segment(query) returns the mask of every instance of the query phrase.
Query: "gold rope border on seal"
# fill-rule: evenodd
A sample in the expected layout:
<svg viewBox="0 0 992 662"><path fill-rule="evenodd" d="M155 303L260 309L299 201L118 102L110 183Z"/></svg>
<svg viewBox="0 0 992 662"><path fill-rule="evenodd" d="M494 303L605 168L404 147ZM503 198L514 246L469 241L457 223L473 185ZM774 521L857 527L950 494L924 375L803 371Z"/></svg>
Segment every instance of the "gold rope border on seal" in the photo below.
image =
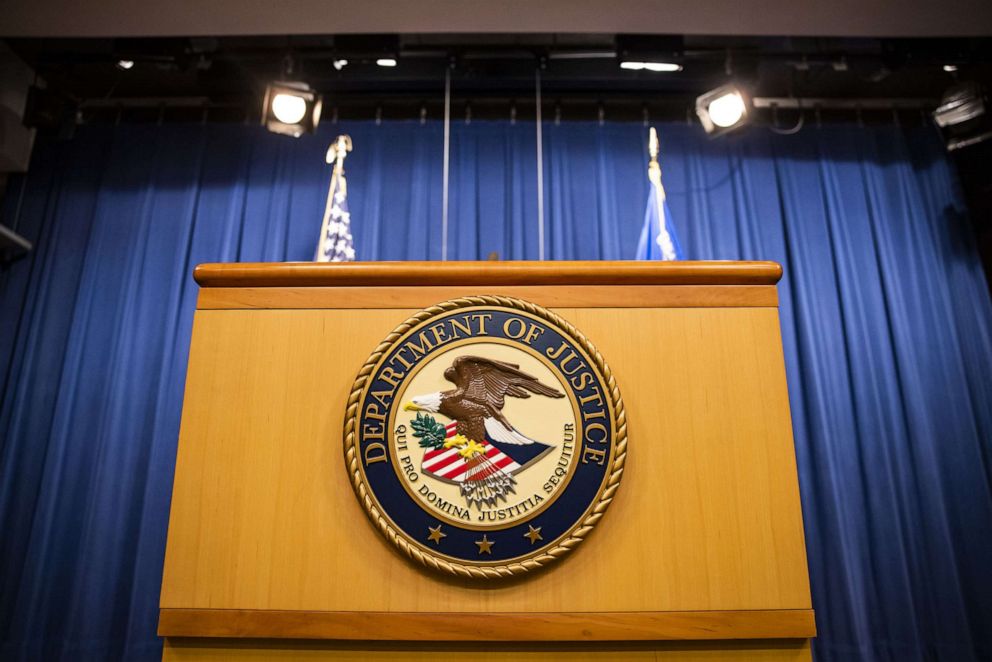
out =
<svg viewBox="0 0 992 662"><path fill-rule="evenodd" d="M476 295L444 301L420 311L395 328L375 349L359 372L348 400L345 416L344 453L353 488L371 520L385 537L409 557L427 567L461 577L487 579L512 576L539 569L569 552L585 538L602 516L612 501L621 479L626 455L627 435L625 411L618 387L611 370L593 344L573 325L549 310L526 301L506 296ZM407 540L377 508L362 477L356 440L359 400L370 374L384 354L410 329L435 316L461 308L483 305L496 305L525 311L559 327L581 346L594 362L606 384L613 407L616 427L616 450L608 478L599 493L597 500L580 522L576 523L555 546L525 560L498 566L475 566L452 562L426 553Z"/></svg>

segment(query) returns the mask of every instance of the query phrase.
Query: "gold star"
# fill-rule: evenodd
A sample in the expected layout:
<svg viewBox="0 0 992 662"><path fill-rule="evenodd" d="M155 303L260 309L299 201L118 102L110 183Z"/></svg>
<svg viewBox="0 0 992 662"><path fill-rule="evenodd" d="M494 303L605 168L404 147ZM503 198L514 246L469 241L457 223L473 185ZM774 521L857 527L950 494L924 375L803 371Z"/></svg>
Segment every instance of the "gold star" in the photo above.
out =
<svg viewBox="0 0 992 662"><path fill-rule="evenodd" d="M428 527L430 532L428 536L429 540L438 544L440 543L441 539L448 535L442 532L440 523L437 527Z"/></svg>
<svg viewBox="0 0 992 662"><path fill-rule="evenodd" d="M540 533L542 527L534 527L528 524L529 529L528 533L523 534L523 537L528 538L533 546L538 540L544 540Z"/></svg>
<svg viewBox="0 0 992 662"><path fill-rule="evenodd" d="M491 549L494 545L494 541L489 541L484 533L483 539L480 541L475 541L475 544L479 546L479 554L486 553L491 555Z"/></svg>

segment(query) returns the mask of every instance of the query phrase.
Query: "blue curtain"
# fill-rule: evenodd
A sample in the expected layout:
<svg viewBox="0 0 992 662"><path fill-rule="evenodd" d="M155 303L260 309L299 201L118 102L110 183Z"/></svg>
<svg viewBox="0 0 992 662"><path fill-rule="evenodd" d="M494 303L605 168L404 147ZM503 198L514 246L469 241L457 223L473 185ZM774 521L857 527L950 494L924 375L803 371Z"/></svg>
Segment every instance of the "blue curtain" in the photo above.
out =
<svg viewBox="0 0 992 662"><path fill-rule="evenodd" d="M190 327L197 290L189 274L199 262L309 260L313 255L329 172L322 159L335 134L349 132L356 147L347 164L356 246L362 260L438 259L441 254L441 126L436 122L326 124L319 135L294 141L253 127L214 125L82 127L72 141L39 143L28 176L11 181L2 217L35 243L35 251L0 274L0 658L19 660L158 659L157 605ZM672 217L688 257L696 259L771 259L784 263L781 309L813 594L819 631L814 650L819 660L966 660L992 657L992 307L950 166L930 129L831 127L781 137L759 129L710 142L693 126L661 125L662 163ZM647 200L646 129L635 124L547 123L544 133L547 253L552 260L633 258ZM538 258L534 125L461 121L453 126L449 256L455 259Z"/></svg>

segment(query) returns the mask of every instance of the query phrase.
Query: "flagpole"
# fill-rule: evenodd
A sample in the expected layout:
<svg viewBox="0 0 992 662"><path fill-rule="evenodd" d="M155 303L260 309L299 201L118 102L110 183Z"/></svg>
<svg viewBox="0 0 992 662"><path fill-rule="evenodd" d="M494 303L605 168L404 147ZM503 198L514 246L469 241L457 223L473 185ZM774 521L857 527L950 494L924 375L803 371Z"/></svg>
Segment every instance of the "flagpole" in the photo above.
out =
<svg viewBox="0 0 992 662"><path fill-rule="evenodd" d="M656 192L657 216L659 220L659 247L663 252L670 251L674 254L674 249L667 228L667 221L664 211L664 204L666 196L661 179L661 169L658 161L659 149L659 143L655 127L649 127L649 155L648 178Z"/></svg>
<svg viewBox="0 0 992 662"><path fill-rule="evenodd" d="M328 191L323 219L314 261L319 262L329 261L325 258L323 247L331 217L334 197L344 173L343 164L348 152L352 150L352 143L349 135L339 135L329 147L325 156L325 162L329 164L334 163L333 169Z"/></svg>
<svg viewBox="0 0 992 662"><path fill-rule="evenodd" d="M541 81L540 66L535 71L536 131L537 191L538 213L538 248L539 260L545 260L545 230L544 207L543 164L542 106L541 91Z"/></svg>
<svg viewBox="0 0 992 662"><path fill-rule="evenodd" d="M451 70L450 65L445 71L443 146L442 198L442 236L441 261L447 261L448 251L448 226L449 170L450 138L450 76Z"/></svg>

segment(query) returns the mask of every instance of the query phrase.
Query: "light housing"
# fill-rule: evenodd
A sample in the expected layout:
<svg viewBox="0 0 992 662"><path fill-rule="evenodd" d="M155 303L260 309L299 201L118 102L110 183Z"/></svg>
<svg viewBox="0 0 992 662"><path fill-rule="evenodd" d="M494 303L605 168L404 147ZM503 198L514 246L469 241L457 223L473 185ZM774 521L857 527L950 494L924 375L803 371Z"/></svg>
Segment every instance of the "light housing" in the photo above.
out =
<svg viewBox="0 0 992 662"><path fill-rule="evenodd" d="M625 70L638 71L644 70L659 73L671 73L683 71L682 65L674 62L658 61L641 61L625 60L620 62L620 68Z"/></svg>
<svg viewBox="0 0 992 662"><path fill-rule="evenodd" d="M748 123L751 104L750 97L744 89L732 83L728 83L697 97L695 105L696 113L704 129L709 136L715 137L734 130Z"/></svg>
<svg viewBox="0 0 992 662"><path fill-rule="evenodd" d="M271 132L298 137L306 133L313 133L319 124L322 100L305 82L281 81L267 85L262 111L262 124Z"/></svg>
<svg viewBox="0 0 992 662"><path fill-rule="evenodd" d="M966 123L983 115L986 111L984 98L978 85L974 83L963 83L952 86L946 90L937 109L932 113L936 122L942 128Z"/></svg>
<svg viewBox="0 0 992 662"><path fill-rule="evenodd" d="M969 146L992 138L992 116L989 112L989 102L987 90L976 82L965 82L953 85L946 90L937 109L933 113L933 118L943 134L948 151Z"/></svg>

